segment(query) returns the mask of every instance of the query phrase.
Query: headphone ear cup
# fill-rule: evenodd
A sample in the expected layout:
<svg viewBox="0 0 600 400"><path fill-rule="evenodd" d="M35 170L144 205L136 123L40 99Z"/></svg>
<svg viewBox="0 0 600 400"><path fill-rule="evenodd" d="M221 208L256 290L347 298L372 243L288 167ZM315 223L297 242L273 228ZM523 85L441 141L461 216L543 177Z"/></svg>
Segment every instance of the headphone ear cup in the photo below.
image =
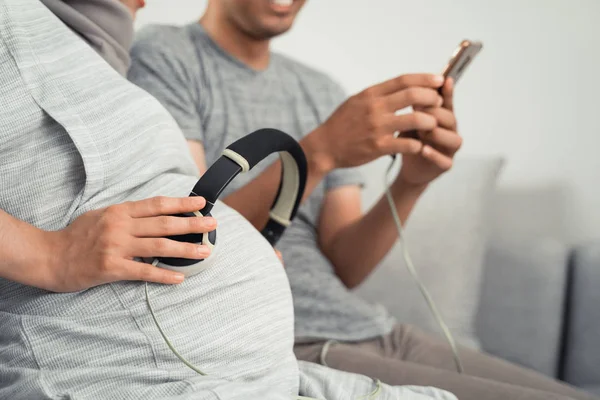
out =
<svg viewBox="0 0 600 400"><path fill-rule="evenodd" d="M207 246L212 250L216 244L217 236L216 228L215 230L203 234L199 234L202 238L200 242L196 242ZM204 216L208 217L212 217L211 213L210 212L204 215Z"/></svg>
<svg viewBox="0 0 600 400"><path fill-rule="evenodd" d="M207 245L212 250L216 244L217 236L216 229L207 233L190 234L173 236L166 237L167 239L182 242ZM158 259L160 263L175 267L184 267L196 264L205 260L206 259L189 259L181 258L161 257L156 259ZM174 215L178 217L198 217L198 214L194 213L185 213ZM209 212L204 216L213 217Z"/></svg>
<svg viewBox="0 0 600 400"><path fill-rule="evenodd" d="M203 241L202 243L207 245L212 249L216 245L217 237L217 233L216 229L214 230L209 232L205 234L203 234ZM205 238L207 239L207 243L205 242ZM206 215L209 216L210 214Z"/></svg>

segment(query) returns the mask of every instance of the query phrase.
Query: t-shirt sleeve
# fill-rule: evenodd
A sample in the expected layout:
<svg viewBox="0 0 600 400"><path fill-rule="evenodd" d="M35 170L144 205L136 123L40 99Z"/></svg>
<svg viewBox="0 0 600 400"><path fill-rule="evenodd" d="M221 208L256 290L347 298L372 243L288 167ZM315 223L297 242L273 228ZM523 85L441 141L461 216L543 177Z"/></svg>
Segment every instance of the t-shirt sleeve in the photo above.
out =
<svg viewBox="0 0 600 400"><path fill-rule="evenodd" d="M192 140L203 141L204 135L200 112L197 78L193 71L194 59L186 52L184 43L176 43L164 44L159 35L146 35L136 41L131 50L131 66L128 72L128 79L133 83L146 91L158 100L167 110L178 124L186 139Z"/></svg>
<svg viewBox="0 0 600 400"><path fill-rule="evenodd" d="M361 167L354 167L352 168L342 168L332 171L325 179L325 186L326 190L332 190L344 186L359 186L361 189L364 185L364 178ZM331 106L327 115L327 119L348 97L344 89L339 84L332 80L330 80L328 92L331 97Z"/></svg>
<svg viewBox="0 0 600 400"><path fill-rule="evenodd" d="M360 167L353 168L349 168L337 169L333 171L326 177L325 182L326 190L332 190L344 186L359 186L361 189L364 185L364 177Z"/></svg>

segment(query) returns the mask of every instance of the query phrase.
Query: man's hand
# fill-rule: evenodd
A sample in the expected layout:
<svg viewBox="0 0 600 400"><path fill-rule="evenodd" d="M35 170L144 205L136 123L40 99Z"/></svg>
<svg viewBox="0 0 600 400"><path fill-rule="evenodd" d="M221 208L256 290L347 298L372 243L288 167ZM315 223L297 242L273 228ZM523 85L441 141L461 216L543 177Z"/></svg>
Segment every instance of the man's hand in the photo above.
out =
<svg viewBox="0 0 600 400"><path fill-rule="evenodd" d="M337 109L325 123L308 135L303 144L324 170L331 170L337 168L360 166L383 155L394 154L418 154L422 148L422 142L412 138L394 137L394 133L410 131L434 131L438 123L435 113L419 111L439 108L442 104L442 98L437 91L443 84L444 80L441 76L426 74L402 75L401 76L371 87L351 97ZM417 110L408 114L396 115L398 111L410 106Z"/></svg>
<svg viewBox="0 0 600 400"><path fill-rule="evenodd" d="M138 280L168 284L175 284L183 281L183 275L178 273L133 260L137 257L175 257L193 259L206 258L211 252L207 246L175 241L166 238L167 236L208 232L216 229L216 221L212 218L174 217L173 215L201 210L205 205L205 198L197 197L178 198L156 197L150 199L116 205L83 214L70 225L61 231L49 233L50 247L53 251L54 255L44 274L44 279L35 286L58 292L78 291L109 282L125 280Z"/></svg>
<svg viewBox="0 0 600 400"><path fill-rule="evenodd" d="M397 239L398 232L391 216L387 199L383 196L368 213L361 217L360 191L355 187L342 187L328 193L320 215L319 230L321 247L333 265L337 275L348 288L353 288L361 284L386 255ZM452 82L448 81L444 86L442 92L444 99L443 107L416 107L416 112L421 112L435 119L436 123L433 129L419 129L419 138L425 143L424 147L420 141L418 154L404 152L401 171L391 189L397 211L401 221L406 221L411 211L430 181L449 169L454 155L461 145L461 139L456 132L456 120L453 113ZM371 245L367 252L353 244L360 242L365 236L371 238Z"/></svg>
<svg viewBox="0 0 600 400"><path fill-rule="evenodd" d="M442 91L444 102L442 107L434 107L422 108L421 111L435 118L438 126L431 130L420 130L419 135L424 145L418 154L404 154L402 160L402 166L396 182L400 184L416 186L425 186L452 167L454 154L461 148L462 140L457 131L457 124L453 109L453 81L449 78L444 85Z"/></svg>

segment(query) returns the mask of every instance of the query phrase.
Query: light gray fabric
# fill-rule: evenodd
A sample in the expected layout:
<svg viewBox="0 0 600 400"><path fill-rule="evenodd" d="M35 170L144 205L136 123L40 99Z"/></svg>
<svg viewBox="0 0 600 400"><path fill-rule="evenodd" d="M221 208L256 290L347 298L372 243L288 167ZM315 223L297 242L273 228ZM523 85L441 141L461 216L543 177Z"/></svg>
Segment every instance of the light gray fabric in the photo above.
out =
<svg viewBox="0 0 600 400"><path fill-rule="evenodd" d="M551 239L542 239L523 241L505 239L505 241L495 240L487 252L481 292L480 305L477 316L477 332L484 350L508 360L533 369L553 377L557 376L557 367L559 359L566 287L566 281L568 258L568 249L566 245Z"/></svg>
<svg viewBox="0 0 600 400"><path fill-rule="evenodd" d="M213 42L199 24L195 23L182 27L152 26L140 31L132 50L132 65L128 77L162 102L175 118L188 139L197 140L203 143L208 164L212 163L229 143L258 128L270 127L280 129L299 140L322 123L345 98L343 91L326 76L280 55L273 54L268 69L262 72L252 70L226 53ZM295 333L298 341L314 338L331 338L341 340L358 340L385 334L391 330L393 322L383 308L373 306L349 291L335 274L332 266L319 249L316 229L324 194L327 190L343 185L361 185L362 178L356 169L334 171L317 188L301 208L295 220L277 245L283 255L293 294L295 310ZM226 188L225 195L238 189L256 177L275 158L271 158Z"/></svg>
<svg viewBox="0 0 600 400"><path fill-rule="evenodd" d="M572 280L570 284L569 291L571 297L567 314L567 329L566 334L564 379L574 384L582 386L600 386L600 244L590 244L577 247L573 253L572 266ZM595 392L600 394L600 389Z"/></svg>
<svg viewBox="0 0 600 400"><path fill-rule="evenodd" d="M369 386L369 379L323 369L316 372L309 367L301 376L293 350L293 306L286 274L268 242L239 214L219 202L213 212L219 223L219 237L210 268L176 286L150 285L151 300L163 327L177 348L191 361L210 374L202 377L181 363L169 350L153 322L144 299L144 285L138 282L118 282L75 293L52 293L0 279L0 399L193 399L198 400L289 399L305 392L327 393L330 399L358 398ZM186 196L195 182L197 173L178 126L157 101L121 77L37 0L0 0L0 156L1 184L0 208L42 229L61 229L83 212L117 203L158 195ZM418 396L407 388L385 388L380 399L420 400L427 398L455 399L452 395L431 389L432 396Z"/></svg>
<svg viewBox="0 0 600 400"><path fill-rule="evenodd" d="M128 199L140 199L156 193L187 195L198 173L176 124L156 100L126 81L53 15L37 1L4 1L1 26L2 100L0 124L3 143L0 161L2 168L2 209L43 229L60 229L84 212Z"/></svg>
<svg viewBox="0 0 600 400"><path fill-rule="evenodd" d="M368 396L377 389L376 382L366 376L333 370L311 362L299 361L300 375L300 385L303 389L305 395L318 399L337 400L363 399L384 400L396 400L400 399L419 400L433 399L444 400L459 400L453 395L432 387L411 385L391 387L385 384L380 385L382 389L375 395Z"/></svg>
<svg viewBox="0 0 600 400"><path fill-rule="evenodd" d="M153 323L145 303L143 285L137 282L121 282L71 294L53 294L0 279L0 383L0 398L18 398L17 393L27 393L30 398L70 396L86 398L161 398L217 388L225 381L252 382L257 388L269 387L270 392L290 396L298 392L298 372L293 350L293 320L291 294L286 276L270 245L238 214L221 204L213 213L220 222L217 260L211 268L177 286L150 286L153 304L164 328L180 351L216 378L200 378L172 355ZM0 207L14 216L45 229L61 229L81 213L115 203L161 195L187 196L196 180L197 173L178 126L158 102L117 74L36 0L0 0L1 73L0 82L2 100L0 112L2 191Z"/></svg>
<svg viewBox="0 0 600 400"><path fill-rule="evenodd" d="M477 348L479 344L475 331L475 320L479 299L485 249L488 243L488 228L491 202L502 163L500 158L465 157L457 158L453 169L433 182L416 205L406 225L405 237L408 250L422 281L426 285L444 318L457 340L468 346ZM418 288L408 271L402 253L402 247L398 243L383 261L379 267L359 289L358 293L371 301L382 303L402 323L414 324L430 332L441 332ZM383 189L383 171L376 165L368 168L370 179L366 192L372 197L364 199L366 204L372 202Z"/></svg>
<svg viewBox="0 0 600 400"><path fill-rule="evenodd" d="M133 37L133 21L131 13L120 1L114 0L40 0L69 27L80 36L89 44L115 69L121 74L125 75L130 64L129 51Z"/></svg>

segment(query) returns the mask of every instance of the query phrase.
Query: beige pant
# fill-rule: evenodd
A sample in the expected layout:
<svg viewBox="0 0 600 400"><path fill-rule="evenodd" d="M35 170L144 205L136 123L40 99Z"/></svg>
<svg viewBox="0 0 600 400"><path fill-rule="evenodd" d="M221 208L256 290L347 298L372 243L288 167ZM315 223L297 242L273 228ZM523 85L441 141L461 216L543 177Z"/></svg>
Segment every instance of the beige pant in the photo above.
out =
<svg viewBox="0 0 600 400"><path fill-rule="evenodd" d="M463 375L457 372L449 345L444 340L428 334L411 326L397 325L390 334L367 341L352 343L331 343L324 353L325 342L295 345L295 352L298 359L327 365L332 368L365 375L392 385L413 385L437 387L452 392L461 400L563 400L567 399L598 400L593 396L560 382L537 373L471 349L460 348L459 353L464 369Z"/></svg>

